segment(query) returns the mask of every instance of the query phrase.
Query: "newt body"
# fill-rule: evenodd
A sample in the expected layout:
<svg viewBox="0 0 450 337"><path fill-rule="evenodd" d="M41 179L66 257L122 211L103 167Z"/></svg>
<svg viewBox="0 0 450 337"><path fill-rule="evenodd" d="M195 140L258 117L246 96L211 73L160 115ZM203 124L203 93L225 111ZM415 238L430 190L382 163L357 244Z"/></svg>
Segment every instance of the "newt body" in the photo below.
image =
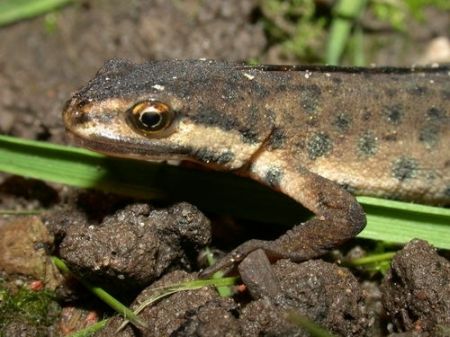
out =
<svg viewBox="0 0 450 337"><path fill-rule="evenodd" d="M207 272L209 274L218 269L232 265L257 248L263 248L271 259L286 258L299 261L315 257L357 234L366 225L364 212L351 193L446 205L450 204L450 67L413 69L379 68L364 69L356 68L270 66L248 66L209 61L160 61L138 65L118 60L108 61L89 84L77 92L67 104L64 113L65 126L81 145L109 155L147 160L174 159L194 161L215 169L229 170L256 180L288 195L315 213L314 218L297 226L275 241L252 240L240 246Z"/></svg>

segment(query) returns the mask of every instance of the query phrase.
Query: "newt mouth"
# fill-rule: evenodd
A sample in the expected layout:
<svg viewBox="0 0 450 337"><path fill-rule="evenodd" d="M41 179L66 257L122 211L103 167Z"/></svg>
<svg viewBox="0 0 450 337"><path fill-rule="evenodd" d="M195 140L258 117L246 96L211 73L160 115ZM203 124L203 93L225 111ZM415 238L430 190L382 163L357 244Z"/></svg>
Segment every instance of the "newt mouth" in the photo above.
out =
<svg viewBox="0 0 450 337"><path fill-rule="evenodd" d="M117 144L109 139L104 139L100 137L95 137L87 138L70 129L67 129L67 134L69 135L71 142L80 147L104 154L108 156L141 160L150 161L184 160L186 160L188 155L190 152L190 148L181 146L177 146L165 144L160 144L153 142L150 144L134 144L121 140L120 144Z"/></svg>

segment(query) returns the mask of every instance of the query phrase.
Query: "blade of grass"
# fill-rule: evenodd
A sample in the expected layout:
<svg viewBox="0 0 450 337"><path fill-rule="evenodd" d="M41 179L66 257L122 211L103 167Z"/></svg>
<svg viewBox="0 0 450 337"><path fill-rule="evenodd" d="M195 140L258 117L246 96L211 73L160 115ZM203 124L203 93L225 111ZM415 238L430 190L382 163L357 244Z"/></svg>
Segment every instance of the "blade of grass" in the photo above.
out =
<svg viewBox="0 0 450 337"><path fill-rule="evenodd" d="M148 298L142 301L136 308L135 313L138 314L148 306L163 298L171 295L175 293L183 291L199 289L208 286L215 286L217 289L234 286L239 277L215 277L211 279L199 279L188 281L181 282L179 283L152 289L155 293ZM128 324L129 320L125 320L119 327L116 332L118 332L124 328Z"/></svg>
<svg viewBox="0 0 450 337"><path fill-rule="evenodd" d="M354 31L351 45L353 63L354 66L363 66L366 64L364 51L363 47L363 40L364 42L363 33L361 27L355 27L355 31Z"/></svg>
<svg viewBox="0 0 450 337"><path fill-rule="evenodd" d="M386 252L388 253L376 254L375 254L355 259L345 263L348 265L355 266L361 266L369 264L378 263L380 262L389 261L395 256L396 252Z"/></svg>
<svg viewBox="0 0 450 337"><path fill-rule="evenodd" d="M4 0L0 2L0 26L2 26L25 19L34 17L54 10L58 8L73 2L73 0Z"/></svg>
<svg viewBox="0 0 450 337"><path fill-rule="evenodd" d="M102 329L107 325L108 319L104 319L100 321L95 323L75 332L67 337L88 337L93 336L93 334Z"/></svg>
<svg viewBox="0 0 450 337"><path fill-rule="evenodd" d="M305 211L296 203L290 199L247 179L224 173L204 171L114 158L108 158L86 150L4 136L0 136L0 171L86 188L95 188L110 192L144 198L169 197L173 200L186 200L207 211L232 214L239 217L265 223L291 226L305 218ZM368 224L360 236L364 238L400 243L404 243L413 238L422 238L439 248L450 249L450 210L448 209L374 198L358 197L359 201L363 206L367 214Z"/></svg>
<svg viewBox="0 0 450 337"><path fill-rule="evenodd" d="M366 7L367 0L339 0L334 9L335 16L331 24L325 56L325 64L337 65L347 44L354 21L358 18L362 11Z"/></svg>
<svg viewBox="0 0 450 337"><path fill-rule="evenodd" d="M222 297L231 297L233 293L230 287L217 287L218 294ZM212 251L208 248L206 248L205 253L209 267L213 265L217 262ZM219 271L215 273L211 276L215 279L219 279L224 277L225 273L223 271Z"/></svg>
<svg viewBox="0 0 450 337"><path fill-rule="evenodd" d="M134 312L124 305L103 289L99 287L91 285L88 281L73 274L62 260L54 256L53 255L52 261L59 270L65 274L68 274L74 277L81 283L90 291L108 305L138 328L144 329L148 328L147 326Z"/></svg>
<svg viewBox="0 0 450 337"><path fill-rule="evenodd" d="M162 197L162 190L158 190L141 183L145 180L146 172L141 172L147 168L140 167L140 169L134 165L137 162L127 161L116 161L96 153L79 148L67 147L49 143L32 141L0 135L0 170L17 175L60 183L83 188L97 188L104 191L137 197Z"/></svg>
<svg viewBox="0 0 450 337"><path fill-rule="evenodd" d="M360 233L359 237L385 241L390 242L403 243L415 238L419 238L427 241L431 243L436 247L446 249L450 249L450 209L441 208L389 200L367 197L357 197L358 201L362 204L367 214L368 226Z"/></svg>

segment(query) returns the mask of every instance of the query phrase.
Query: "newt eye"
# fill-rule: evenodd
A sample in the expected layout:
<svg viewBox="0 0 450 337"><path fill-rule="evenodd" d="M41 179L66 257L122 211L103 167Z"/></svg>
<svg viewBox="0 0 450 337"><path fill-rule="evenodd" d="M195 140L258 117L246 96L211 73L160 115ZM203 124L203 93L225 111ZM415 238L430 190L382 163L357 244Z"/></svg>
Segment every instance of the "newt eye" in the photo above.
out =
<svg viewBox="0 0 450 337"><path fill-rule="evenodd" d="M174 114L168 105L159 101L152 101L148 100L136 104L127 111L127 120L133 128L150 135L157 132L167 129L172 123Z"/></svg>

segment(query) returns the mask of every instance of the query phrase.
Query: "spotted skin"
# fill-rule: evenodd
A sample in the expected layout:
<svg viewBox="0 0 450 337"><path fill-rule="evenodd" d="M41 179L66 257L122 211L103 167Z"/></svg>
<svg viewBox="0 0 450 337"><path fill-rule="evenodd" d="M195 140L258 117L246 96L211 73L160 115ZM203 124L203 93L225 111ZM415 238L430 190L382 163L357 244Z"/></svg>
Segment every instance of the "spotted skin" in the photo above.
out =
<svg viewBox="0 0 450 337"><path fill-rule="evenodd" d="M326 132L320 132L313 135L308 139L307 144L307 149L310 160L314 160L320 157L325 156L332 150L332 142L330 138Z"/></svg>
<svg viewBox="0 0 450 337"><path fill-rule="evenodd" d="M272 167L268 169L265 176L265 180L267 184L271 187L279 187L280 185L280 183L283 177L283 173L282 170L277 167Z"/></svg>
<svg viewBox="0 0 450 337"><path fill-rule="evenodd" d="M410 180L416 178L418 174L418 167L417 160L413 158L407 157L402 157L397 159L393 162L392 169L392 175L400 181Z"/></svg>
<svg viewBox="0 0 450 337"><path fill-rule="evenodd" d="M375 136L370 132L367 132L359 138L358 143L358 147L360 155L365 156L371 156L377 153L377 140Z"/></svg>
<svg viewBox="0 0 450 337"><path fill-rule="evenodd" d="M400 124L403 117L403 109L401 105L397 104L393 106L386 106L385 109L385 116L388 122L395 125L399 125ZM386 96L391 97L389 94Z"/></svg>
<svg viewBox="0 0 450 337"><path fill-rule="evenodd" d="M351 125L351 117L344 113L338 113L338 114L333 123L333 125L338 131L342 133L346 133L349 129Z"/></svg>
<svg viewBox="0 0 450 337"><path fill-rule="evenodd" d="M405 69L391 68L345 68L302 66L248 66L202 60L182 61L160 61L137 65L123 60L113 60L106 63L93 79L69 100L63 114L66 128L82 146L114 156L147 160L172 159L196 161L212 169L229 170L256 180L286 194L313 212L316 217L295 227L275 241L252 240L241 245L202 275L209 275L219 269L233 266L255 249L262 248L271 260L285 258L300 261L318 256L357 234L365 225L365 214L350 192L364 195L381 196L424 203L450 205L450 67ZM143 102L158 101L171 108L170 122L159 131L149 134L127 123L127 115L133 105Z"/></svg>

